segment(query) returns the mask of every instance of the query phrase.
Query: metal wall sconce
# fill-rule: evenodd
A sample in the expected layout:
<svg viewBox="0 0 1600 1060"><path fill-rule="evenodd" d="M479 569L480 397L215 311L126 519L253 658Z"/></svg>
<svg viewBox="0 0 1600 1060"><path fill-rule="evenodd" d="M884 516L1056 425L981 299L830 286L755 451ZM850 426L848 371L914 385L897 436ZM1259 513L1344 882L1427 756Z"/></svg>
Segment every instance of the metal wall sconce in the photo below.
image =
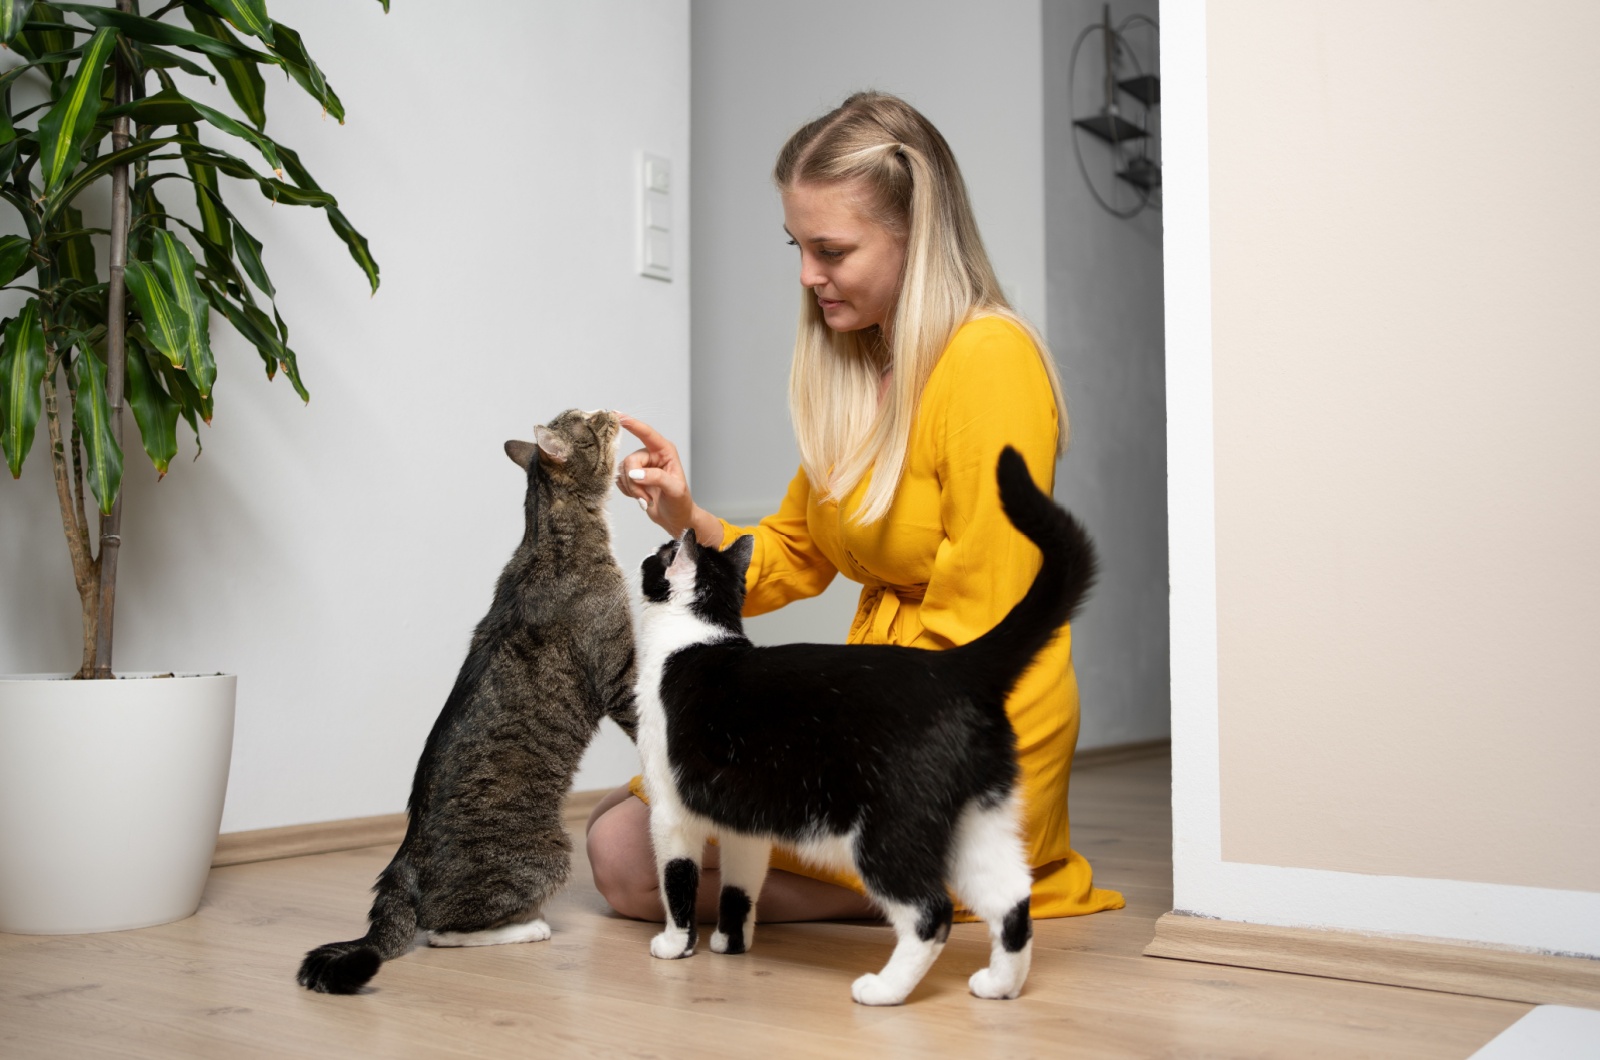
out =
<svg viewBox="0 0 1600 1060"><path fill-rule="evenodd" d="M1079 113L1074 100L1078 59L1085 43L1096 34L1100 35L1103 71L1100 81L1104 100L1098 114L1073 120L1073 147L1079 170L1099 206L1118 217L1131 218L1147 208L1160 209L1161 170L1157 113L1160 101L1158 68L1159 26L1154 19L1136 13L1114 26L1106 3L1101 21L1086 28L1073 45L1068 68L1068 112ZM1148 31L1150 41L1146 63L1141 63L1128 35L1136 27ZM1098 164L1094 172L1105 171L1099 186L1085 159L1083 137L1090 136L1089 150L1110 165ZM1119 69L1129 75L1119 79Z"/></svg>

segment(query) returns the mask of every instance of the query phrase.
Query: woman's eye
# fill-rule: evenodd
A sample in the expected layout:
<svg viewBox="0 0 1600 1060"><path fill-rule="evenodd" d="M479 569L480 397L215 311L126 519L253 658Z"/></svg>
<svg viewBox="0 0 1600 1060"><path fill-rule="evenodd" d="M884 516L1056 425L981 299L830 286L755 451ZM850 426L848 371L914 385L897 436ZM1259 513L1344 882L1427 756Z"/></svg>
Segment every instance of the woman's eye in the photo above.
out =
<svg viewBox="0 0 1600 1060"><path fill-rule="evenodd" d="M799 244L795 239L791 238L786 241L787 245L792 246L798 246Z"/></svg>
<svg viewBox="0 0 1600 1060"><path fill-rule="evenodd" d="M818 252L820 256L830 260L837 260L843 257L843 251L835 250L821 250Z"/></svg>

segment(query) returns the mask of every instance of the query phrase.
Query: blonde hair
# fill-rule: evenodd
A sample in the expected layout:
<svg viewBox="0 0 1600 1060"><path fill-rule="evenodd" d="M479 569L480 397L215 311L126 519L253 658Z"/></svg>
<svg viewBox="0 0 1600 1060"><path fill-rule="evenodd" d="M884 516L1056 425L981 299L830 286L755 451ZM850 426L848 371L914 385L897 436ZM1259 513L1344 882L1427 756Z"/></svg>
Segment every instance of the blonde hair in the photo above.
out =
<svg viewBox="0 0 1600 1060"><path fill-rule="evenodd" d="M1041 356L1058 414L1060 452L1066 448L1068 420L1059 375L1043 339L1008 305L983 246L959 169L944 137L917 110L893 95L862 91L794 133L780 152L772 175L781 192L803 184L852 184L868 217L905 241L906 252L899 290L885 328L837 333L827 326L812 291L803 290L789 385L791 415L805 471L825 499L841 502L870 471L872 479L856 517L863 525L881 519L890 508L901 477L921 392L937 361L957 330L974 317L995 316L1014 322L1030 338ZM892 384L880 407L878 396L882 372L893 368Z"/></svg>

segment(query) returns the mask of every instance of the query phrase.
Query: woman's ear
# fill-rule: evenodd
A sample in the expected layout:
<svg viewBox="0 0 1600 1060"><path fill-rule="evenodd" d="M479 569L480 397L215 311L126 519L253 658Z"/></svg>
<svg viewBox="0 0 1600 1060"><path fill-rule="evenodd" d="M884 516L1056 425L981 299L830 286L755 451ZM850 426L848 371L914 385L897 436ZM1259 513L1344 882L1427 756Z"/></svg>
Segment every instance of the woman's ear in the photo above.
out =
<svg viewBox="0 0 1600 1060"><path fill-rule="evenodd" d="M546 459L555 464L564 464L570 454L570 447L567 441L545 427L541 425L535 427L535 437L539 449Z"/></svg>

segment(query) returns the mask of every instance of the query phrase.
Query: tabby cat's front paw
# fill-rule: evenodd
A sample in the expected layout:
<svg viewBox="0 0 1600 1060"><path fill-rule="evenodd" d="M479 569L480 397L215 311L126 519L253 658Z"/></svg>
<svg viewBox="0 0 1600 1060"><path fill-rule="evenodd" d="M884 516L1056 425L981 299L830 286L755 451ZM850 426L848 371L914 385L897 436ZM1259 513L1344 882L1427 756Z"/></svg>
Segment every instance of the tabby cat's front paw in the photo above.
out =
<svg viewBox="0 0 1600 1060"><path fill-rule="evenodd" d="M685 931L668 928L655 936L651 942L650 949L652 956L661 959L679 959L694 955L694 943L689 933Z"/></svg>

